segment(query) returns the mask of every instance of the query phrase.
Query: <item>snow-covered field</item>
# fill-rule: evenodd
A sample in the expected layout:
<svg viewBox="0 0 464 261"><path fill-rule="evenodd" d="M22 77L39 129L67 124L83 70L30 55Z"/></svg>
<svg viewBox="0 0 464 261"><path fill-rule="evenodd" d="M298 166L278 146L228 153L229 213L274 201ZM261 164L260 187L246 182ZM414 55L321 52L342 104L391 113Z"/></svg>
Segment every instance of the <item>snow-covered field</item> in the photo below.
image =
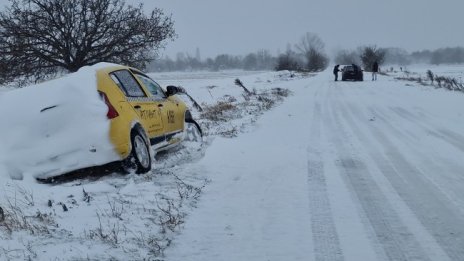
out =
<svg viewBox="0 0 464 261"><path fill-rule="evenodd" d="M155 169L145 176L112 174L99 179L82 179L61 184L47 185L2 179L3 192L0 203L17 219L18 228L1 226L0 259L77 260L161 260L171 261L264 260L464 260L464 148L463 93L397 80L392 76L380 76L377 82L334 82L330 70L313 77L272 72L252 74L184 73L152 74L163 84L183 85L200 104L206 112L194 111L208 135L203 144L187 141L182 148L158 155ZM456 66L430 68L408 66L408 71L422 73L429 69L438 74L448 74L457 77L464 72L464 68ZM248 89L255 89L261 98L244 96L244 91L233 83L238 77ZM276 104L266 99L279 97L275 93L289 88L292 94Z"/></svg>
<svg viewBox="0 0 464 261"><path fill-rule="evenodd" d="M419 64L412 64L414 65L403 66L395 65L393 66L387 65L383 67L383 70L388 70L391 66L398 73L395 75L401 75L400 67L402 67L403 71L407 71L421 75L425 78L427 70L431 70L435 74L442 76L450 76L458 78L464 76L464 65L460 64L452 65L441 65Z"/></svg>

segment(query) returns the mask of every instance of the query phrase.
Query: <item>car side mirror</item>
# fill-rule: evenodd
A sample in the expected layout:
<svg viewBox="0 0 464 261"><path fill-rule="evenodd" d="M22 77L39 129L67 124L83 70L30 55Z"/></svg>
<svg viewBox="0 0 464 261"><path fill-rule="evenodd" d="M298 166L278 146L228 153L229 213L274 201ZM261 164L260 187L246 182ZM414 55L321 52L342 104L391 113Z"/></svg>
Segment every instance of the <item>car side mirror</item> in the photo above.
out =
<svg viewBox="0 0 464 261"><path fill-rule="evenodd" d="M181 87L174 86L170 85L171 86L167 86L166 89L167 91L166 92L167 96L172 96L178 93L185 93L185 90Z"/></svg>

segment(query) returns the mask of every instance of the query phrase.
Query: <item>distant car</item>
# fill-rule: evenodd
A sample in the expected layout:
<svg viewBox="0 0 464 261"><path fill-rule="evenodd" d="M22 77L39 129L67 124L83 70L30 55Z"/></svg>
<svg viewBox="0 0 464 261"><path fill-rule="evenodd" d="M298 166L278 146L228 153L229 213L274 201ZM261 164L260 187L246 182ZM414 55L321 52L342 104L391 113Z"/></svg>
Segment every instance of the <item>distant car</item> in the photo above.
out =
<svg viewBox="0 0 464 261"><path fill-rule="evenodd" d="M0 137L0 172L7 173L13 178L22 180L26 174L42 180L85 168L120 162L126 167L133 169L138 173L151 171L154 153L178 145L185 137L186 123L194 123L200 133L202 133L184 102L174 94L185 92L182 87L168 86L165 90L151 78L137 69L113 64L97 64L80 70L65 77L29 87L5 92L0 95L0 110L11 112L1 114ZM13 106L26 101L20 110L10 111Z"/></svg>
<svg viewBox="0 0 464 261"><path fill-rule="evenodd" d="M358 66L354 64L350 65L346 65L341 69L342 75L342 81L352 80L357 81L363 81L363 73L362 69Z"/></svg>

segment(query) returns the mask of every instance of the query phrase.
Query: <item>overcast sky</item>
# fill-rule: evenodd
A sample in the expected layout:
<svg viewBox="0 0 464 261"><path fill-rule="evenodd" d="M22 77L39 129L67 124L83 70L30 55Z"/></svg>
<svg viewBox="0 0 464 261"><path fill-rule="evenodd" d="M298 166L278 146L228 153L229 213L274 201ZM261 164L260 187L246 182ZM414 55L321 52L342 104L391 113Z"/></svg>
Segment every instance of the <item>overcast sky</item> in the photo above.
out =
<svg viewBox="0 0 464 261"><path fill-rule="evenodd" d="M275 55L279 51L284 52L288 44L294 45L306 32L313 32L318 34L326 44L329 55L342 48L355 48L360 45L375 44L381 47L400 47L410 51L445 47L464 46L464 23L461 22L464 11L464 0L125 0L129 3L144 2L146 10L158 7L164 10L166 14L172 14L178 38L173 42L168 42L167 48L161 53L174 57L179 52L187 52L194 56L197 46L200 50L202 58L211 57L224 53L242 55L265 48ZM8 0L0 0L2 7Z"/></svg>
<svg viewBox="0 0 464 261"><path fill-rule="evenodd" d="M221 53L244 54L266 48L274 54L286 50L287 43L293 44L298 41L305 32L315 32L325 41L329 54L340 48L354 48L360 45L375 44L381 47L400 47L410 51L426 49L432 49L449 46L464 46L464 25L461 21L464 10L464 0L267 0L144 0L146 8L160 7L175 20L175 28L179 38L169 43L164 53L173 57L178 52L188 52L194 56L196 47L200 48L202 58L214 56ZM128 0L133 3L139 0Z"/></svg>

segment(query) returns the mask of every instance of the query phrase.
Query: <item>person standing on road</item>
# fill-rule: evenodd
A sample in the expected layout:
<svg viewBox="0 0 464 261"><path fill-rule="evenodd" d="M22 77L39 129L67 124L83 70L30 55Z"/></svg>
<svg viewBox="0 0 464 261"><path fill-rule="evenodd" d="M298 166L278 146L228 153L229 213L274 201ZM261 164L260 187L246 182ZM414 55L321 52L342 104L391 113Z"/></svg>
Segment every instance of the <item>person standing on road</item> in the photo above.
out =
<svg viewBox="0 0 464 261"><path fill-rule="evenodd" d="M340 64L339 66L338 64L334 66L333 73L335 77L335 81L338 81L338 72L340 71L339 68Z"/></svg>
<svg viewBox="0 0 464 261"><path fill-rule="evenodd" d="M377 79L377 75L379 68L377 61L375 61L372 67L372 81L376 81Z"/></svg>

